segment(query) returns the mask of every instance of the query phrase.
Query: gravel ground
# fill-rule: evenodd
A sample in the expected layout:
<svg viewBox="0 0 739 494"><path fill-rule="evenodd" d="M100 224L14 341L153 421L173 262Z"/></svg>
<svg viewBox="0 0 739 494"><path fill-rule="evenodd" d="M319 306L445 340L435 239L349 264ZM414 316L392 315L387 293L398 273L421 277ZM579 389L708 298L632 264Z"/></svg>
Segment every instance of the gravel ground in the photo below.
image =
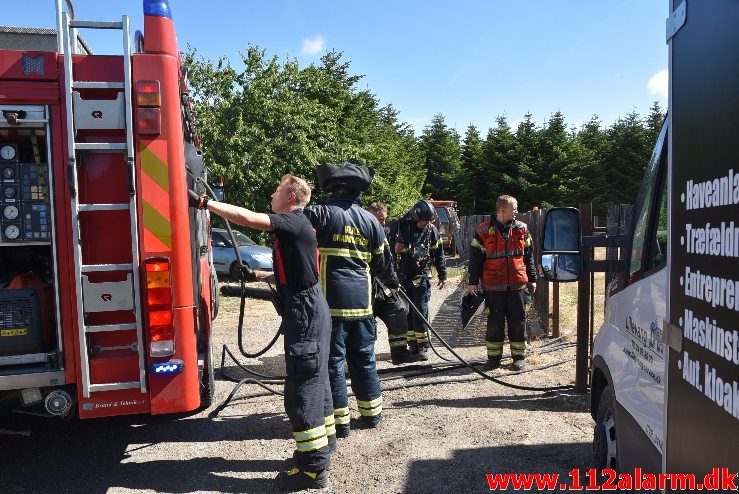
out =
<svg viewBox="0 0 739 494"><path fill-rule="evenodd" d="M516 390L485 380L470 381L385 391L381 427L371 430L353 430L350 437L339 441L331 469L329 493L382 493L489 492L485 473L560 473L564 477L570 470L590 468L592 424L588 396L569 392L546 393ZM272 481L277 472L288 467L286 460L292 453L291 431L280 396L267 395L256 385L247 385L230 405L213 417L214 408L184 417L127 417L63 424L25 417L7 417L0 429L29 430L30 436L0 435L0 485L2 492L277 492ZM462 332L458 306L464 288L454 279L442 290L434 289L430 305L432 324L465 359L484 358L484 322L481 316ZM244 338L247 352L263 347L277 331L279 321L268 301L248 299ZM220 314L216 322L214 344L220 365L220 350L225 343L237 355L238 298L221 296ZM561 365L505 378L512 383L533 386L574 384L574 360ZM575 357L572 346L543 354L559 345L541 346L549 340L535 340L528 361L532 368ZM259 359L242 359L251 369L273 375L285 373L281 340ZM407 385L432 380L474 377L469 371L410 378L393 373L383 386ZM380 369L391 369L386 329L380 322L376 348ZM215 404L221 403L233 389L232 382L217 380ZM225 373L240 378L247 375L227 358ZM353 420L359 416L353 398L350 403ZM511 372L505 362L495 375ZM430 362L443 362L433 354Z"/></svg>

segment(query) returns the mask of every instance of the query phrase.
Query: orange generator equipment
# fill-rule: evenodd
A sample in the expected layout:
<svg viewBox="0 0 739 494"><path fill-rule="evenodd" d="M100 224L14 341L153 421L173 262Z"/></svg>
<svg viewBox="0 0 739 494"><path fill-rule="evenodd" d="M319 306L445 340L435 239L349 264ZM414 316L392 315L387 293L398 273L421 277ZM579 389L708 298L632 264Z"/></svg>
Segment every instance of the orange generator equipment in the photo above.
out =
<svg viewBox="0 0 739 494"><path fill-rule="evenodd" d="M187 190L207 180L168 1L144 0L144 29L130 41L128 16L114 22L75 20L71 3L57 0L57 29L0 28L0 258L0 403L5 408L42 407L50 414L64 416L77 412L81 418L134 414L164 414L189 411L211 404L213 389L213 363L211 351L211 325L217 301L207 213L188 209ZM78 32L82 29L107 29L122 32L122 55L93 55ZM26 38L46 34L48 49L24 49Z"/></svg>

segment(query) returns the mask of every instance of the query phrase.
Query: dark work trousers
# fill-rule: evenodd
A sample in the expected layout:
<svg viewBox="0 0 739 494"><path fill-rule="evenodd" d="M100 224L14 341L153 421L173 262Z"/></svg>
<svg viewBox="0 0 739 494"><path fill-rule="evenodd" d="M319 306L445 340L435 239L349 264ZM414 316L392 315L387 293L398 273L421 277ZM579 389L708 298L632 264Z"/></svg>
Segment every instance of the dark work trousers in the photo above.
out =
<svg viewBox="0 0 739 494"><path fill-rule="evenodd" d="M408 322L408 308L406 303L396 291L388 290L390 293L378 293L374 299L373 308L373 313L375 317L380 319L386 325L388 332L388 340L391 352L401 349L405 351L407 342Z"/></svg>
<svg viewBox="0 0 739 494"><path fill-rule="evenodd" d="M336 426L349 427L350 419L344 362L347 362L353 391L357 400L358 409L364 419L371 422L378 420L382 410L382 400L380 383L376 368L376 359L374 349L377 331L374 317L357 320L332 318L332 328L331 351L329 359L329 371Z"/></svg>
<svg viewBox="0 0 739 494"><path fill-rule="evenodd" d="M431 285L428 277L411 280L403 280L402 286L411 301L427 321L428 319L428 305L431 295ZM409 307L408 318L408 342L415 342L420 345L428 345L428 329L425 323L411 307Z"/></svg>
<svg viewBox="0 0 739 494"><path fill-rule="evenodd" d="M328 360L330 352L331 328L330 312L319 283L308 289L293 293L281 286L282 320L287 377L284 388L284 403L286 412L291 423L296 444L296 450L293 456L296 467L309 472L318 472L329 467L330 463L329 441L335 441L335 433L328 367Z"/></svg>
<svg viewBox="0 0 739 494"><path fill-rule="evenodd" d="M504 331L506 320L508 324L508 334L511 347L511 354L516 361L524 358L526 346L525 329L526 316L525 311L525 293L523 289L514 291L484 291L486 303L489 312L487 321L486 342L487 354L488 358L498 358L502 356L505 335Z"/></svg>

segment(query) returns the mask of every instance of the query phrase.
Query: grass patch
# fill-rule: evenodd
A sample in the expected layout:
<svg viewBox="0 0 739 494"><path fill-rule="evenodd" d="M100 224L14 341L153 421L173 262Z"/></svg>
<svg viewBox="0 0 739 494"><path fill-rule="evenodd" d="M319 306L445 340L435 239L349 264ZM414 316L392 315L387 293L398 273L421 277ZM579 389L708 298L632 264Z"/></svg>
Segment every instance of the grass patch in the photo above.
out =
<svg viewBox="0 0 739 494"><path fill-rule="evenodd" d="M568 335L565 339L575 339L576 335L577 321L577 300L578 284L586 281L588 277L594 276L593 297L593 328L596 335L604 320L605 300L605 273L585 273L579 282L567 283L559 283L559 293L560 301L559 305L560 331L560 335ZM595 259L605 259L605 248L595 248ZM550 285L550 312L554 309L553 304L553 291Z"/></svg>

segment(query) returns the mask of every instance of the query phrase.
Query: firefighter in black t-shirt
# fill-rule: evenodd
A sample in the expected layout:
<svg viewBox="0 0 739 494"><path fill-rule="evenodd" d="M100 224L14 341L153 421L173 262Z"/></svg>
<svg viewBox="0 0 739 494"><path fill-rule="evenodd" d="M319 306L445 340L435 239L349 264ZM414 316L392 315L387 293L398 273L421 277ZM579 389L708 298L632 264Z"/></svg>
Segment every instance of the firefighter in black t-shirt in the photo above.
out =
<svg viewBox="0 0 739 494"><path fill-rule="evenodd" d="M321 488L327 485L331 451L335 449L336 439L334 413L328 371L328 361L331 336L331 315L318 278L317 253L317 240L313 228L303 212L303 208L310 200L311 191L306 182L292 175L285 175L272 196L272 214L257 213L244 208L214 201L190 191L190 204L195 207L204 208L235 223L259 230L275 233L273 258L274 274L260 271L246 273L247 281L274 279L277 285L281 308L287 378L284 389L285 409L292 425L296 448L293 457L295 466L292 470L280 473L277 477L278 485L287 490L300 490L310 488Z"/></svg>

